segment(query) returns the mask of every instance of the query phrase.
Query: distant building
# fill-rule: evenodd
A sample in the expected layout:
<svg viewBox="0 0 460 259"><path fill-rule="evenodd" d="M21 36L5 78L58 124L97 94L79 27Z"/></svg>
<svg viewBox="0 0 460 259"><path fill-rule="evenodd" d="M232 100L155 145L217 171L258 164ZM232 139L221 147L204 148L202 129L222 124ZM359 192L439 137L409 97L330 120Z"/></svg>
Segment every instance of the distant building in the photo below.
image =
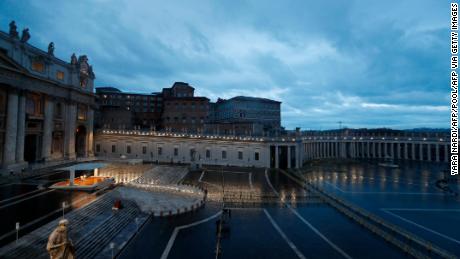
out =
<svg viewBox="0 0 460 259"><path fill-rule="evenodd" d="M239 135L277 135L281 128L281 119L280 108L281 102L276 101L264 98L237 96L227 100L223 99L219 99L216 103L211 105L211 113L209 122L206 126L206 132L212 134Z"/></svg>
<svg viewBox="0 0 460 259"><path fill-rule="evenodd" d="M78 157L87 157L93 155L93 112L95 107L93 89L93 83L95 76L86 55L77 57L73 54L68 63L54 56L54 43L50 43L46 52L27 43L31 36L28 29L23 30L21 37L13 20L10 24L9 33L0 32L0 172L10 172L22 170L30 164L41 162L57 162L65 160L72 160Z"/></svg>
<svg viewBox="0 0 460 259"><path fill-rule="evenodd" d="M205 123L208 119L209 113L209 99L205 97L194 97L194 88L186 83L180 82L175 82L171 88L164 88L162 92L164 98L162 119L164 128L167 132L190 133L203 133Z"/></svg>
<svg viewBox="0 0 460 259"><path fill-rule="evenodd" d="M99 110L96 116L97 120L96 125L97 128L128 129L138 128L147 129L154 129L158 130L162 128L161 121L161 116L163 108L163 98L161 93L143 94L139 93L123 92L116 88L112 87L96 87L97 102L99 106Z"/></svg>

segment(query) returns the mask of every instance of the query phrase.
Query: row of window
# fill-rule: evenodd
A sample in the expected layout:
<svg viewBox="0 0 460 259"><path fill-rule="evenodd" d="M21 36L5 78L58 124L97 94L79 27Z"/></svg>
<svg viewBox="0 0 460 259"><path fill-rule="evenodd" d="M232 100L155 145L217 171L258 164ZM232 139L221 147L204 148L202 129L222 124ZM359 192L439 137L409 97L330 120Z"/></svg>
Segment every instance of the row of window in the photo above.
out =
<svg viewBox="0 0 460 259"><path fill-rule="evenodd" d="M116 99L121 99L123 98L137 100L152 101L150 102L157 101L161 101L162 99L163 98L159 96L155 96L137 95L128 95L124 94L108 95L104 94L103 97L105 99L109 98Z"/></svg>
<svg viewBox="0 0 460 259"><path fill-rule="evenodd" d="M195 117L191 117L189 121L189 122L193 124L196 123L204 123L204 117L200 117L198 122ZM166 117L166 121L169 122L173 121L173 122L177 123L179 122L179 118L178 117L174 117L173 120L169 117ZM181 123L187 123L187 117L182 117ZM206 118L208 118L207 116Z"/></svg>
<svg viewBox="0 0 460 259"><path fill-rule="evenodd" d="M199 154L197 158L195 149L190 149L190 157L194 159L201 159L200 155ZM205 154L205 158L207 159L211 159L211 150L207 149L206 148ZM227 151L222 149L221 154L221 159L227 159ZM260 154L257 150L254 154L254 160L258 162L260 158ZM243 160L243 151L237 151L237 157L239 160ZM173 152L173 156L177 157L178 155L179 157L179 149L176 147L174 147ZM132 153L132 149L130 145L126 145L126 151L127 155ZM159 156L163 155L163 148L161 147L157 147L157 153ZM112 145L111 147L111 151L112 153L116 153L117 147L116 149L116 145ZM147 154L147 146L142 146L142 154ZM100 144L96 144L96 152L100 153Z"/></svg>
<svg viewBox="0 0 460 259"><path fill-rule="evenodd" d="M45 64L43 62L37 61L33 61L31 66L32 70L40 73L44 73L45 69ZM65 76L65 73L62 71L57 71L56 74L56 79L63 81Z"/></svg>

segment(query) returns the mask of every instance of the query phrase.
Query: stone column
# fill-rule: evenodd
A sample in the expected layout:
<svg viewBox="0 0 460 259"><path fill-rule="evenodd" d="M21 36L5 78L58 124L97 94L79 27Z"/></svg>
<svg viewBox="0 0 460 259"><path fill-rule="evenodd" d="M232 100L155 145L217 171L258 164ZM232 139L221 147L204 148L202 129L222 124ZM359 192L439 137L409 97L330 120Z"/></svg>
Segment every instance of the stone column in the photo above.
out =
<svg viewBox="0 0 460 259"><path fill-rule="evenodd" d="M394 147L393 143L390 143L390 157L393 158L394 158Z"/></svg>
<svg viewBox="0 0 460 259"><path fill-rule="evenodd" d="M18 97L17 92L10 91L8 94L7 116L6 121L5 136L3 157L3 161L4 167L15 163L16 159L16 150L17 132L18 106Z"/></svg>
<svg viewBox="0 0 460 259"><path fill-rule="evenodd" d="M435 144L435 148L436 162L440 162L440 155L439 148L439 144Z"/></svg>
<svg viewBox="0 0 460 259"><path fill-rule="evenodd" d="M45 98L44 116L44 128L43 132L42 151L42 155L45 161L47 161L51 160L52 133L54 128L53 117L54 119L54 103L51 98Z"/></svg>
<svg viewBox="0 0 460 259"><path fill-rule="evenodd" d="M279 149L278 145L275 145L275 168L279 168L279 153L278 149Z"/></svg>
<svg viewBox="0 0 460 259"><path fill-rule="evenodd" d="M287 168L291 168L291 146L288 145L287 148L287 161L288 159L287 164Z"/></svg>
<svg viewBox="0 0 460 259"><path fill-rule="evenodd" d="M448 145L444 145L445 150L444 154L445 158L445 162L449 162L449 148L448 150L449 146Z"/></svg>
<svg viewBox="0 0 460 259"><path fill-rule="evenodd" d="M425 144L421 143L419 146L419 160L422 161L423 161L423 145Z"/></svg>
<svg viewBox="0 0 460 259"><path fill-rule="evenodd" d="M381 158L382 157L382 153L381 144L380 142L377 142L378 154L378 158Z"/></svg>
<svg viewBox="0 0 460 259"><path fill-rule="evenodd" d="M411 156L412 154L412 160L415 160L415 143L412 143Z"/></svg>
<svg viewBox="0 0 460 259"><path fill-rule="evenodd" d="M338 140L336 140L335 145L335 156L336 158L340 158L341 157L340 144Z"/></svg>
<svg viewBox="0 0 460 259"><path fill-rule="evenodd" d="M19 163L23 163L24 161L24 154L25 132L25 117L26 97L24 93L18 97L19 99L18 103L19 103L18 109L17 126L17 130L16 149L16 162Z"/></svg>
<svg viewBox="0 0 460 259"><path fill-rule="evenodd" d="M383 151L384 153L383 158L386 158L388 153L387 147L387 143L384 142L383 145Z"/></svg>
<svg viewBox="0 0 460 259"><path fill-rule="evenodd" d="M399 142L396 144L397 148L397 158L400 159L401 159L401 145Z"/></svg>
<svg viewBox="0 0 460 259"><path fill-rule="evenodd" d="M431 158L431 154L432 156L431 151L431 144L427 144L427 161L432 161Z"/></svg>
<svg viewBox="0 0 460 259"><path fill-rule="evenodd" d="M76 159L75 148L76 126L77 111L77 107L75 103L69 103L66 107L65 131L65 157L68 159Z"/></svg>
<svg viewBox="0 0 460 259"><path fill-rule="evenodd" d="M367 155L366 153L367 158L368 158L372 157L370 155L370 142L366 142Z"/></svg>
<svg viewBox="0 0 460 259"><path fill-rule="evenodd" d="M408 144L406 141L404 144L404 159L406 159L407 161L408 157Z"/></svg>
<svg viewBox="0 0 460 259"><path fill-rule="evenodd" d="M94 155L94 150L93 152L94 146L93 139L94 121L94 110L89 107L88 110L87 120L88 124L87 133L87 156L89 157L93 157Z"/></svg>
<svg viewBox="0 0 460 259"><path fill-rule="evenodd" d="M373 157L374 158L378 157L377 156L377 149L376 144L378 144L374 141L372 145L373 147L372 149Z"/></svg>

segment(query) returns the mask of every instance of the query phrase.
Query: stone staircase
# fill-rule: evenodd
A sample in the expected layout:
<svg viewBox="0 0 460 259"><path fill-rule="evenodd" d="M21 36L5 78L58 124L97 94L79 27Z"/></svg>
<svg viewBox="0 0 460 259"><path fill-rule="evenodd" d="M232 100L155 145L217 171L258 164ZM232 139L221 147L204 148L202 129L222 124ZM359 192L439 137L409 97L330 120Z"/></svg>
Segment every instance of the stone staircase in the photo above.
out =
<svg viewBox="0 0 460 259"><path fill-rule="evenodd" d="M107 193L95 201L82 208L72 211L65 216L69 221L70 228L69 235L75 245L77 258L93 258L108 245L113 238L130 223L133 223L135 217L142 214L135 204L135 203L127 201L122 201L124 208L114 213L111 208L114 202L115 198L111 193ZM1 248L0 249L0 258L49 258L46 249L47 240L49 235L58 224L59 218L20 238L17 243L13 242Z"/></svg>

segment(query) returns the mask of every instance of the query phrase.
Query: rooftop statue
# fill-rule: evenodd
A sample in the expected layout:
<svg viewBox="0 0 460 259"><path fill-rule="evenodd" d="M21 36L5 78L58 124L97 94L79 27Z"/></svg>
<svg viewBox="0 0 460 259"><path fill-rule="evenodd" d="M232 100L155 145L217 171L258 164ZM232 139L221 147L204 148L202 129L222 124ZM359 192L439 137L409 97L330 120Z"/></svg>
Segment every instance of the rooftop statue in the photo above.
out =
<svg viewBox="0 0 460 259"><path fill-rule="evenodd" d="M59 221L58 227L50 234L46 248L49 254L51 259L75 259L75 249L72 242L68 236L68 220L64 219Z"/></svg>
<svg viewBox="0 0 460 259"><path fill-rule="evenodd" d="M73 65L77 65L78 61L77 62L77 58L74 52L71 57L71 59L70 64Z"/></svg>
<svg viewBox="0 0 460 259"><path fill-rule="evenodd" d="M54 48L55 50L54 43L52 42L50 42L48 46L48 54L52 56L54 56Z"/></svg>
<svg viewBox="0 0 460 259"><path fill-rule="evenodd" d="M9 27L9 33L10 37L17 38L19 38L19 35L17 31L17 27L14 20L10 22Z"/></svg>
<svg viewBox="0 0 460 259"><path fill-rule="evenodd" d="M25 43L29 40L31 36L30 35L29 30L30 29L26 28L22 31L21 42Z"/></svg>
<svg viewBox="0 0 460 259"><path fill-rule="evenodd" d="M82 87L86 87L88 82L89 75L90 70L89 69L88 59L86 55L83 55L78 58L78 65L80 73L80 86Z"/></svg>

